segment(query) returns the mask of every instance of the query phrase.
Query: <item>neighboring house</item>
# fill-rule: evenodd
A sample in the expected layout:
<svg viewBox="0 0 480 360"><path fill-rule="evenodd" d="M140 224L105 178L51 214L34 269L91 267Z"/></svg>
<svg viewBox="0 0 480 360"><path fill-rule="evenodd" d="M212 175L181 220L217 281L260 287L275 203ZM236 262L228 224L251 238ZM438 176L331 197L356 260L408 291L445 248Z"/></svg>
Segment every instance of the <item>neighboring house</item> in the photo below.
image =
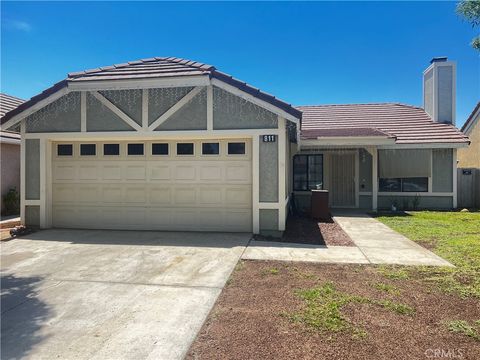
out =
<svg viewBox="0 0 480 360"><path fill-rule="evenodd" d="M0 208L3 215L4 209L3 197L10 189L15 188L18 192L20 189L20 136L19 132L5 131L0 131L0 177L1 189ZM2 93L0 96L0 119L8 112L14 109L25 101L24 100Z"/></svg>
<svg viewBox="0 0 480 360"><path fill-rule="evenodd" d="M480 101L474 109L469 117L464 124L461 130L465 135L469 137L471 143L468 148L460 149L458 152L458 167L463 168L473 168L480 169L480 105Z"/></svg>
<svg viewBox="0 0 480 360"><path fill-rule="evenodd" d="M468 139L454 127L455 99L455 64L444 59L435 59L424 75L426 112L420 108L397 104L385 104L294 107L224 73L209 65L176 58L152 58L69 74L67 78L7 114L2 121L4 129L21 123L22 137L25 142L22 217L27 224L48 227L224 231L240 231L273 234L283 231L292 193L301 207L308 203L310 189L329 188L332 207L358 207L369 209L389 207L394 198L412 200L417 193L422 207L450 209L456 207L456 148L468 146Z"/></svg>

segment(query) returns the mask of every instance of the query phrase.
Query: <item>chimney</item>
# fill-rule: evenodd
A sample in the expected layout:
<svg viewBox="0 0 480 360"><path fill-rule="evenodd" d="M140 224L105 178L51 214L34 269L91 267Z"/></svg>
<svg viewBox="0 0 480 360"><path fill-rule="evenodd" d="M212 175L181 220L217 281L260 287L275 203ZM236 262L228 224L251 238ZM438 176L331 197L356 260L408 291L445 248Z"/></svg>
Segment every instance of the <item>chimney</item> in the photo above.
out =
<svg viewBox="0 0 480 360"><path fill-rule="evenodd" d="M449 123L455 125L456 103L456 63L452 61L448 61L447 57L436 57L431 60L431 64L423 73L423 106L425 110L431 117L434 121L442 123Z"/></svg>

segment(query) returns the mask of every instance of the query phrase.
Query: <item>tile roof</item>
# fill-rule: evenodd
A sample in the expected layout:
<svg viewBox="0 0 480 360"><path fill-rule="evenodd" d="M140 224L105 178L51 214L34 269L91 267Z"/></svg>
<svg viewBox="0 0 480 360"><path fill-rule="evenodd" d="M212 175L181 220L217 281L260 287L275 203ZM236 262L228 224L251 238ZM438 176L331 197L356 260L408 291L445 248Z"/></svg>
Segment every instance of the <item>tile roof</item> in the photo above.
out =
<svg viewBox="0 0 480 360"><path fill-rule="evenodd" d="M219 71L213 66L198 62L174 57L155 57L135 61L76 72L69 73L66 79L54 85L40 94L29 100L20 107L3 117L1 121L2 124L15 115L19 113L55 92L68 85L67 83L95 81L162 78L186 76L206 76L217 79L235 87L282 110L299 119L301 118L301 112L291 105L240 80L236 79L229 75Z"/></svg>
<svg viewBox="0 0 480 360"><path fill-rule="evenodd" d="M25 102L25 100L12 96L2 93L0 93L0 118L1 118L8 112L16 108L21 104Z"/></svg>
<svg viewBox="0 0 480 360"><path fill-rule="evenodd" d="M471 124L474 120L480 118L475 116L480 109L480 103L479 101L468 118L464 124L461 129L462 132L466 133Z"/></svg>
<svg viewBox="0 0 480 360"><path fill-rule="evenodd" d="M369 104L322 105L314 106L299 106L296 108L302 111L301 139L315 139L323 132L327 131L341 137L348 136L383 136L387 135L395 138L396 144L423 144L446 143L469 143L468 138L453 125L434 122L422 108L396 103L375 103Z"/></svg>

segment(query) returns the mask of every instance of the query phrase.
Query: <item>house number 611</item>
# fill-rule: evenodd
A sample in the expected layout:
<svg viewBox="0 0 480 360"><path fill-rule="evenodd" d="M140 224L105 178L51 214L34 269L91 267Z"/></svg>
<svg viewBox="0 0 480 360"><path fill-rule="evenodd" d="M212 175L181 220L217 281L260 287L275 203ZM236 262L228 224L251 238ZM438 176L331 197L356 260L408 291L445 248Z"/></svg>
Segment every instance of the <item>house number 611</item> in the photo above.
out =
<svg viewBox="0 0 480 360"><path fill-rule="evenodd" d="M263 135L263 142L275 142L276 140L276 135Z"/></svg>

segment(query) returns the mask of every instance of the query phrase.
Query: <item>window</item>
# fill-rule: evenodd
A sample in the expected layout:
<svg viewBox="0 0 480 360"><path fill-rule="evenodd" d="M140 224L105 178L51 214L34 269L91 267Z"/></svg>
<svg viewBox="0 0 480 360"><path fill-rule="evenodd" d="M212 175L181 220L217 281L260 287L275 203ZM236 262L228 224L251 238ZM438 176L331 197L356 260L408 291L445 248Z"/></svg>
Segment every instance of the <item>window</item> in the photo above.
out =
<svg viewBox="0 0 480 360"><path fill-rule="evenodd" d="M144 144L137 143L135 144L128 144L128 155L144 155Z"/></svg>
<svg viewBox="0 0 480 360"><path fill-rule="evenodd" d="M96 155L96 144L81 144L80 147L80 155L83 156L92 156Z"/></svg>
<svg viewBox="0 0 480 360"><path fill-rule="evenodd" d="M219 143L202 143L202 154L205 155L218 155L219 153Z"/></svg>
<svg viewBox="0 0 480 360"><path fill-rule="evenodd" d="M194 144L192 143L177 143L177 155L193 155L194 153Z"/></svg>
<svg viewBox="0 0 480 360"><path fill-rule="evenodd" d="M323 189L323 155L297 155L294 157L293 172L293 180L294 190L299 191L305 191L315 189Z"/></svg>
<svg viewBox="0 0 480 360"><path fill-rule="evenodd" d="M414 178L379 178L379 191L388 192L428 192L428 177L418 177Z"/></svg>
<svg viewBox="0 0 480 360"><path fill-rule="evenodd" d="M57 145L57 155L60 156L72 156L73 154L73 145L71 144L61 144Z"/></svg>
<svg viewBox="0 0 480 360"><path fill-rule="evenodd" d="M168 143L153 143L152 146L152 155L168 155L169 153L169 148Z"/></svg>
<svg viewBox="0 0 480 360"><path fill-rule="evenodd" d="M118 144L104 144L103 148L104 150L104 155L119 155L120 153L120 145Z"/></svg>
<svg viewBox="0 0 480 360"><path fill-rule="evenodd" d="M245 143L243 142L232 142L228 143L228 154L231 155L241 155L245 154Z"/></svg>

